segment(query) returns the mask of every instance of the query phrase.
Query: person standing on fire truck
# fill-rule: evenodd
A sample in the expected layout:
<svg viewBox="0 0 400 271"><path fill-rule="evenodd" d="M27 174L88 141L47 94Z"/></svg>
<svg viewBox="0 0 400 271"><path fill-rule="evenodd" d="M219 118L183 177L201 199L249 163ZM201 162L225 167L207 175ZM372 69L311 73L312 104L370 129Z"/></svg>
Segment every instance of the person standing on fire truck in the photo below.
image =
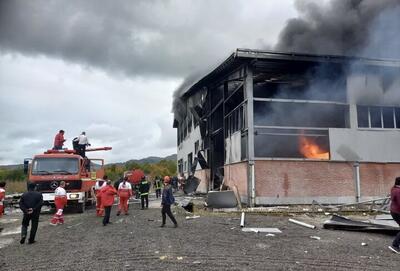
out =
<svg viewBox="0 0 400 271"><path fill-rule="evenodd" d="M102 206L103 204L105 211L105 215L103 219L103 226L107 226L106 225L111 223L110 220L110 215L112 206L114 202L114 197L117 193L116 189L112 186L111 181L112 180L107 180L107 185L100 190Z"/></svg>
<svg viewBox="0 0 400 271"><path fill-rule="evenodd" d="M61 150L65 141L67 141L64 138L64 132L65 134L64 130L60 130L58 134L57 133L54 139L54 145L53 149L56 150Z"/></svg>
<svg viewBox="0 0 400 271"><path fill-rule="evenodd" d="M63 210L67 203L67 194L65 188L65 182L61 181L59 185L55 190L55 196L54 203L55 201L56 212L51 220L50 224L53 225L63 224L64 223L64 219Z"/></svg>
<svg viewBox="0 0 400 271"><path fill-rule="evenodd" d="M143 210L145 207L147 210L148 206L148 197L150 186L148 181L145 176L143 176L141 181L139 185L139 190L141 201L141 209ZM145 202L146 200L146 204L145 206Z"/></svg>
<svg viewBox="0 0 400 271"><path fill-rule="evenodd" d="M78 146L79 154L83 157L85 157L86 146L90 146L90 144L87 137L85 132L82 132L80 136L79 134L78 141Z"/></svg>
<svg viewBox="0 0 400 271"><path fill-rule="evenodd" d="M121 211L125 213L125 215L128 215L128 206L129 198L133 195L132 190L131 184L126 180L129 178L125 177L123 181L119 184L118 190L119 202L117 215L118 217L121 213Z"/></svg>
<svg viewBox="0 0 400 271"><path fill-rule="evenodd" d="M100 190L107 185L107 181L108 177L107 175L104 175L102 180L98 180L95 185L95 189L96 201L96 216L100 216L98 217L104 216L104 208L102 205Z"/></svg>
<svg viewBox="0 0 400 271"><path fill-rule="evenodd" d="M4 204L5 194L5 190L6 182L0 182L0 219L4 213Z"/></svg>

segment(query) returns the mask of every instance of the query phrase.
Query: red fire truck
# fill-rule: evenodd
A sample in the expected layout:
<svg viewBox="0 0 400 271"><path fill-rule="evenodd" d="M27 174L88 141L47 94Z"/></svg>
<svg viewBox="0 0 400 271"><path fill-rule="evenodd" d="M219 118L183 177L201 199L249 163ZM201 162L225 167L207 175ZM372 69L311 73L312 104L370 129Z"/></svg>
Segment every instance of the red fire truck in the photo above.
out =
<svg viewBox="0 0 400 271"><path fill-rule="evenodd" d="M103 178L104 174L104 159L94 159L84 158L77 154L75 150L62 149L64 150L48 150L42 154L35 155L33 159L24 159L24 170L28 177L28 182L36 183L37 190L43 194L44 205L54 205L54 191L58 186L61 181L65 181L68 201L67 206L75 207L80 213L84 212L86 204L94 204L95 198L93 188L97 179ZM104 147L100 148L87 148L86 152L106 150L111 150L111 147Z"/></svg>
<svg viewBox="0 0 400 271"><path fill-rule="evenodd" d="M125 171L124 174L124 178L127 177L128 181L129 182L131 183L133 191L135 195L135 199L139 197L139 185L142 179L145 175L143 171L139 169L133 169L135 170Z"/></svg>

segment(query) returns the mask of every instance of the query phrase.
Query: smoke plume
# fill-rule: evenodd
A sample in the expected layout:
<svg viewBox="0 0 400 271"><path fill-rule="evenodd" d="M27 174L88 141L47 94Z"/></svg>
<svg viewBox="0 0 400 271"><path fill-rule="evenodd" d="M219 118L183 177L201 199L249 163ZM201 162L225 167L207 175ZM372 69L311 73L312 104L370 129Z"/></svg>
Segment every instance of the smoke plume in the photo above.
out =
<svg viewBox="0 0 400 271"><path fill-rule="evenodd" d="M400 1L396 0L358 0L312 1L296 1L296 8L300 14L299 18L290 19L285 27L280 34L280 37L275 49L279 51L303 53L345 55L385 58L400 58L400 47L398 35L398 30L400 27Z"/></svg>

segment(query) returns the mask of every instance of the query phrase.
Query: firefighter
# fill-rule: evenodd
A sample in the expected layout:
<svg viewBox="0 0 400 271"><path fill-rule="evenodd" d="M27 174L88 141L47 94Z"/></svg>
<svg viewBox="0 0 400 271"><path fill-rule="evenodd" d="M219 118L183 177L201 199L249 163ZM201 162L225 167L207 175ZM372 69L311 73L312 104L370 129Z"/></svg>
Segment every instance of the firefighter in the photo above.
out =
<svg viewBox="0 0 400 271"><path fill-rule="evenodd" d="M161 227L164 227L166 222L166 215L168 215L171 220L174 224L175 229L178 225L177 222L171 211L171 206L175 201L175 199L173 195L172 188L170 184L171 180L169 176L165 176L164 179L164 188L162 192L162 199L161 204L162 208L161 212L162 214L162 223Z"/></svg>
<svg viewBox="0 0 400 271"><path fill-rule="evenodd" d="M114 202L114 198L117 193L116 189L113 187L110 180L107 180L107 185L100 190L101 200L102 205L104 206L105 214L103 220L103 226L107 226L106 225L111 223L110 220L110 215L112 206Z"/></svg>
<svg viewBox="0 0 400 271"><path fill-rule="evenodd" d="M0 219L4 213L4 204L5 194L5 190L6 182L0 182Z"/></svg>
<svg viewBox="0 0 400 271"><path fill-rule="evenodd" d="M34 190L36 186L34 183L28 183L28 192L25 192L21 197L19 204L20 208L23 212L23 216L21 232L21 237L20 244L24 244L27 236L28 227L31 220L31 229L30 233L29 244L33 244L35 242L35 238L39 220L40 212L43 202L43 198L42 194Z"/></svg>
<svg viewBox="0 0 400 271"><path fill-rule="evenodd" d="M141 209L143 210L145 207L148 208L148 197L150 185L145 176L143 176L141 181L139 185L139 190L141 201ZM146 207L145 204L145 200L146 202Z"/></svg>
<svg viewBox="0 0 400 271"><path fill-rule="evenodd" d="M59 185L60 186L55 189L55 196L54 200L56 209L56 212L51 220L50 224L53 225L63 224L64 222L64 217L63 212L64 208L67 203L67 194L65 188L65 182L61 181Z"/></svg>
<svg viewBox="0 0 400 271"><path fill-rule="evenodd" d="M101 189L106 186L106 184L108 176L106 175L104 175L102 180L98 180L95 185L95 189L96 201L96 216L100 216L98 217L104 216L104 207L102 206L100 192Z"/></svg>
<svg viewBox="0 0 400 271"><path fill-rule="evenodd" d="M156 196L156 198L162 197L161 196L162 182L160 177L158 176L157 175L154 181L154 185Z"/></svg>
<svg viewBox="0 0 400 271"><path fill-rule="evenodd" d="M129 199L132 195L132 189L131 184L127 181L127 177L125 177L123 181L119 185L118 190L119 202L117 215L118 217L121 213L121 211L125 213L125 215L128 215L128 205Z"/></svg>

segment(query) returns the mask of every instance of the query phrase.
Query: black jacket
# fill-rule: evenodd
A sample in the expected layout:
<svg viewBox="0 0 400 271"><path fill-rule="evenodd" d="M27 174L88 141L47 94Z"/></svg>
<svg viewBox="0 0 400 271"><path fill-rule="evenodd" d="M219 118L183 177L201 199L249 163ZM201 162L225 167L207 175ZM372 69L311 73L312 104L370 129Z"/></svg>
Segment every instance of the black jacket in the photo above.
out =
<svg viewBox="0 0 400 271"><path fill-rule="evenodd" d="M142 180L139 185L139 189L140 195L148 195L149 189L150 189L150 185L148 181L146 180Z"/></svg>
<svg viewBox="0 0 400 271"><path fill-rule="evenodd" d="M43 203L43 198L42 194L36 191L29 191L22 194L19 204L21 210L26 214L28 209L32 208L33 210L33 214L39 214Z"/></svg>

